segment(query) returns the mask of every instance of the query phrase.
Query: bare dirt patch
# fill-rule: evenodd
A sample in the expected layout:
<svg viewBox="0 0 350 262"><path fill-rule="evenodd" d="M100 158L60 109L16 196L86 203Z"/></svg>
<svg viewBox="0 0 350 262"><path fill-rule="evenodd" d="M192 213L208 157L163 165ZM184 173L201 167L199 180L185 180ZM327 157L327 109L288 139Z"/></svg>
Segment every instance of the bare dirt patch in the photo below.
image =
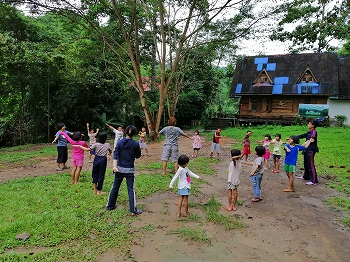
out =
<svg viewBox="0 0 350 262"><path fill-rule="evenodd" d="M135 237L127 256L123 256L116 250L111 250L103 255L98 261L222 261L228 260L243 261L301 261L305 262L336 261L350 261L349 228L341 224L342 213L331 209L322 202L326 198L340 193L325 187L326 181L320 179L320 184L316 186L306 186L303 180L295 179L296 193L287 193L281 192L288 182L285 173L275 174L269 170L264 173L262 187L264 200L257 203L251 203L252 193L249 177L250 166L244 166L238 191L238 199L245 202L235 212L228 212L223 208L218 212L240 217L245 225L243 229L226 231L223 225L217 225L206 221L204 212L199 208L190 208L190 212L197 215L201 218L199 222L192 222L185 218L176 218L176 209L177 195L170 191L163 193L156 193L144 199L137 200L144 206L144 212L131 224ZM226 173L229 162L229 150L234 147L234 140L224 138L221 159L216 165L216 174L202 177L209 183L201 185L199 196L190 196L189 201L201 204L206 204L212 195L225 206L227 202ZM2 169L0 173L0 182L18 178L42 176L55 172L55 164L56 158L52 158L38 164ZM210 244L183 240L176 231L183 227L199 228L204 229L210 240ZM148 143L149 155L137 160L137 164L153 163L159 161L162 149L162 142ZM180 152L184 154L191 155L190 141L182 137L179 142ZM200 155L209 156L210 141L206 141ZM91 170L91 164L86 160L83 170Z"/></svg>

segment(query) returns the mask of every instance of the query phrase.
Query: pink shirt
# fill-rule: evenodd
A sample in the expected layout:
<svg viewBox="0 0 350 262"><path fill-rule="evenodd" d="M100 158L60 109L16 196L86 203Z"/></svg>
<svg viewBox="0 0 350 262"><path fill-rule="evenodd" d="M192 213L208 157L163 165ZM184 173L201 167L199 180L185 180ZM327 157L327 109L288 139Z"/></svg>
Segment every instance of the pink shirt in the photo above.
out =
<svg viewBox="0 0 350 262"><path fill-rule="evenodd" d="M201 139L199 135L196 135L191 138L195 140L194 141L192 147L195 148L202 148L202 146Z"/></svg>
<svg viewBox="0 0 350 262"><path fill-rule="evenodd" d="M72 158L75 160L79 160L84 159L84 150L78 147L73 147L73 151ZM88 144L84 141L75 141L72 139L66 134L62 132L60 134L64 136L72 145L80 145L84 147L89 148Z"/></svg>

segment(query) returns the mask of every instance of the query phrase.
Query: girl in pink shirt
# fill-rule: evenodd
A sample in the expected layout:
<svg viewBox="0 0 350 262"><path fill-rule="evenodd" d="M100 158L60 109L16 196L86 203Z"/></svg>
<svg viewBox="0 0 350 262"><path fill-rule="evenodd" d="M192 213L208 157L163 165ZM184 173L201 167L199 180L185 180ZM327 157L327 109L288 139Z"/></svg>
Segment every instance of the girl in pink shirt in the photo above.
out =
<svg viewBox="0 0 350 262"><path fill-rule="evenodd" d="M194 140L192 145L193 151L192 158L194 158L198 157L199 150L202 148L201 137L199 136L199 132L197 129L194 133L194 134L195 135L190 138Z"/></svg>
<svg viewBox="0 0 350 262"><path fill-rule="evenodd" d="M264 159L264 164L265 170L268 170L268 161L270 158L271 153L270 152L270 145L272 140L270 135L268 134L266 134L264 138L265 139L261 141L257 141L257 142L261 142L265 149L265 153L263 157Z"/></svg>
<svg viewBox="0 0 350 262"><path fill-rule="evenodd" d="M86 142L81 140L82 136L80 132L78 131L77 131L73 133L72 140L66 133L62 132L61 131L61 135L62 135L72 144L73 148L72 158L72 162L71 179L73 184L78 184L79 178L84 162L84 150L81 148L83 147L89 150L89 146Z"/></svg>

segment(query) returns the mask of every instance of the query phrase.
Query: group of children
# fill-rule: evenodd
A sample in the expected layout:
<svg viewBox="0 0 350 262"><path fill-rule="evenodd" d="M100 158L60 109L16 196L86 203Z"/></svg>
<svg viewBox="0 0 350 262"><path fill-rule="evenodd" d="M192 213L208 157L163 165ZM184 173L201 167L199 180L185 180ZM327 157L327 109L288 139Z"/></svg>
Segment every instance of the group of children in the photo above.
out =
<svg viewBox="0 0 350 262"><path fill-rule="evenodd" d="M255 152L257 156L253 162L248 162L248 157L251 153L250 148L250 137L253 133L251 130L247 131L242 143L243 147L242 152L237 149L231 150L231 160L228 170L228 205L224 208L229 211L235 211L238 194L237 189L240 183L239 175L243 164L252 165L250 175L254 196L251 202L258 202L262 200L261 191L261 183L264 171L268 169L268 161L270 158L270 144L273 144L273 153L274 167L271 172L280 173L280 161L283 144L285 153L284 169L288 178L288 186L283 189L283 192L295 192L294 175L299 151L305 151L313 143L313 153L309 162L313 164L314 153L318 152L317 141L316 122L310 122L308 125L309 131L305 134L289 137L287 143L283 143L281 139L281 134L276 134L273 140L269 134L266 134L263 140L256 141L263 144L255 147ZM90 146L83 140L80 132L71 132L67 131L64 123L58 123L59 129L52 143L58 142L57 149L58 153L57 164L57 170L60 171L67 168L65 164L67 160L67 140L71 143L73 148L71 177L72 183L77 184L84 161L84 151L90 151L90 154L95 154L92 171L92 180L94 193L98 195L106 194L102 190L107 164L107 155L112 153L111 146L106 142L107 138L107 134L98 130L89 130L89 124L87 123L88 134L90 139ZM181 135L194 140L192 145L193 149L192 159L197 157L199 151L202 147L201 138L198 131L196 130L193 137L188 136L180 128L176 127L176 119L170 117L168 126L159 131L159 136L164 133L165 137L165 142L162 155L163 167L163 175L165 175L166 165L171 156L174 163L176 172L169 185L170 189L178 178L178 192L179 196L177 217L181 217L181 208L184 204L185 211L184 216L188 216L188 197L190 193L191 185L191 177L201 179L199 176L190 171L187 167L190 158L184 155L178 156L178 146L177 141L179 136ZM218 128L214 134L211 148L210 159L213 155L213 151L216 151L219 159L220 147L221 129ZM306 185L314 185L318 184L315 167L304 163L306 168L305 173L309 173L312 178ZM141 132L139 132L139 153L141 157L141 149L144 149L148 155L146 143L146 129L142 128ZM106 124L115 133L114 150L123 136L123 131L122 127L115 128ZM299 137L308 139L303 145L299 145ZM136 129L133 127L132 132L131 139ZM297 177L301 179L308 179L304 177ZM243 157L246 160L242 163ZM132 215L137 214L136 210ZM68 137L72 134L72 138ZM310 154L304 153L309 156Z"/></svg>
<svg viewBox="0 0 350 262"><path fill-rule="evenodd" d="M228 170L228 196L227 194L228 204L225 208L228 211L234 211L238 208L236 206L238 195L238 187L240 183L239 176L241 172L242 164L252 165L250 176L254 196L251 202L259 202L263 200L261 193L261 184L264 171L268 169L268 161L271 155L270 150L270 144L273 144L273 166L272 173L280 173L280 161L282 153L282 145L285 152L284 169L288 178L288 184L283 190L283 192L295 192L294 177L299 152L302 151L305 157L304 156L305 175L297 177L300 179L307 179L311 180L305 184L310 185L317 185L318 181L316 172L313 161L315 153L318 152L316 127L318 124L317 120L308 122L308 132L298 136L290 136L285 144L281 139L281 134L276 134L273 140L269 134L265 135L263 140L256 141L263 144L255 147L256 159L252 162L248 162L248 157L251 153L250 148L250 136L254 133L248 129L242 143L243 147L242 152L237 149L231 150L231 159ZM178 192L179 196L177 217L181 216L181 209L183 203L186 217L189 214L188 209L188 196L190 193L190 177L200 179L200 177L192 173L187 167L189 161L188 157L181 155L178 161L179 169L168 186L172 188L176 179L178 179ZM213 136L210 158L213 156L213 151L216 150L219 159L220 150L219 139L221 130L217 129ZM306 138L306 142L301 145L299 143L299 138ZM309 174L309 179L304 176ZM242 163L243 157L246 160Z"/></svg>
<svg viewBox="0 0 350 262"><path fill-rule="evenodd" d="M52 143L58 142L57 149L58 154L56 171L61 171L69 168L66 164L68 156L67 141L72 144L73 149L72 158L71 181L74 184L78 184L81 171L84 164L84 151L90 151L89 162L91 161L91 155L95 155L92 170L92 181L94 193L98 195L106 194L102 190L107 164L107 154L111 154L112 152L110 145L107 141L107 135L105 132L101 132L97 129L95 133L94 130L89 130L89 123L86 124L90 141L90 147L83 139L82 141L83 135L80 131L72 132L67 131L64 123L59 123L58 126L59 129ZM69 136L72 135L72 138ZM98 143L96 140L97 137Z"/></svg>
<svg viewBox="0 0 350 262"><path fill-rule="evenodd" d="M89 123L86 124L89 138L89 146L83 139L83 135L80 131L73 132L67 131L64 123L58 123L58 130L52 143L57 143L57 166L56 171L62 171L71 167L65 166L68 158L67 140L72 145L73 149L72 157L71 180L72 184L78 184L81 171L84 164L84 151L89 151L89 163L93 162L92 171L92 181L94 193L98 195L107 194L102 189L104 181L107 164L107 154L111 155L112 151L113 151L109 143L107 143L107 134L101 131L97 128L95 133L94 129L90 129ZM122 126L115 128L108 124L105 125L113 131L115 135L114 145L113 150L119 141L123 138L124 134ZM141 149L144 149L148 155L146 143L146 131L144 127L139 134L140 138L139 144ZM92 161L92 157L94 154L94 161Z"/></svg>

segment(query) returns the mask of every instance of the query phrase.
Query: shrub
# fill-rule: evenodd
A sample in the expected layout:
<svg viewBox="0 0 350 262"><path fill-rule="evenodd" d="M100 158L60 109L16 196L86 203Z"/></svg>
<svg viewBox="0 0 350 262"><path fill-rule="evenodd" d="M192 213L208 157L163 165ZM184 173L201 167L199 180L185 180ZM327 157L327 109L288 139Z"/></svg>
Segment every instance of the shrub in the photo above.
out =
<svg viewBox="0 0 350 262"><path fill-rule="evenodd" d="M335 115L334 117L335 121L340 125L338 126L342 126L340 127L344 126L344 122L347 121L347 117L344 115Z"/></svg>

